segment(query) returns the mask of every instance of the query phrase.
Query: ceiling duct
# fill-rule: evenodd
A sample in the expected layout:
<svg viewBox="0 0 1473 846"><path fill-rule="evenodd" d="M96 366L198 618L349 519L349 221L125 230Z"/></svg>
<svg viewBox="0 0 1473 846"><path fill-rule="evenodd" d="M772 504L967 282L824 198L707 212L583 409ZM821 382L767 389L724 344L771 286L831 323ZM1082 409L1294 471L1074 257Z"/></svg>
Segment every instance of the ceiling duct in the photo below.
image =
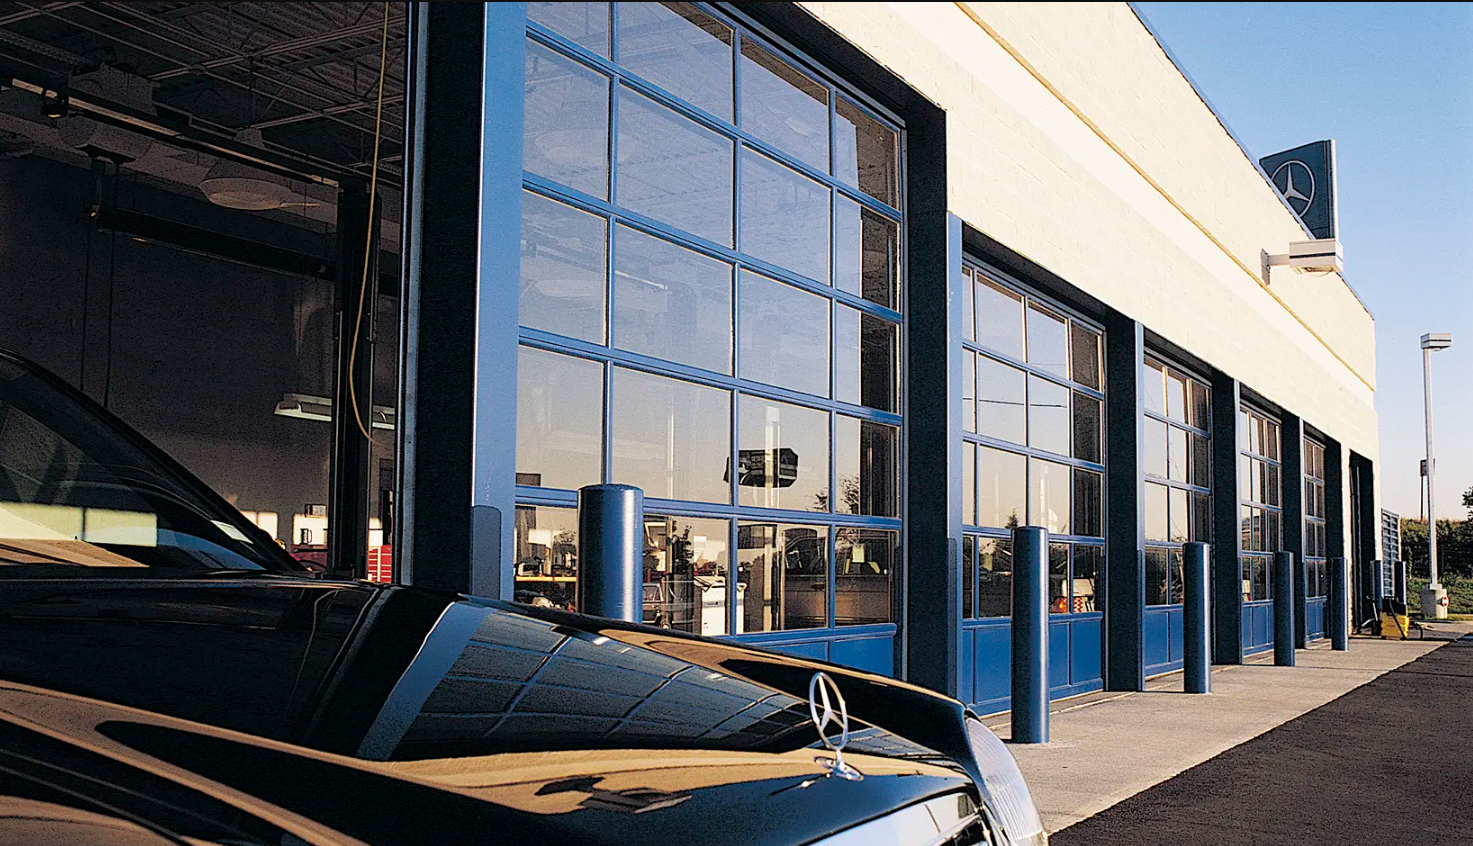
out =
<svg viewBox="0 0 1473 846"><path fill-rule="evenodd" d="M114 125L101 123L84 114L68 114L57 119L56 126L62 142L95 158L106 158L119 163L132 162L144 157L154 143L148 137ZM153 100L153 84L148 79L105 65L94 71L73 77L70 81L70 91L107 102L122 104L147 115L157 115Z"/></svg>

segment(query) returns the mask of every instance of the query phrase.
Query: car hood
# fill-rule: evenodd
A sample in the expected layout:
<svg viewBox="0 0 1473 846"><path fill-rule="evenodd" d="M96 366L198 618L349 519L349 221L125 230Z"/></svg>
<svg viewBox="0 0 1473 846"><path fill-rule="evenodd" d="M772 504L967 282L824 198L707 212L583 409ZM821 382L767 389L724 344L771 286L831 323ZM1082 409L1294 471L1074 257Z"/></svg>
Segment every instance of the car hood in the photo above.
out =
<svg viewBox="0 0 1473 846"><path fill-rule="evenodd" d="M0 709L7 720L104 754L199 781L211 795L239 795L368 843L422 842L432 834L475 842L493 825L500 842L644 842L669 837L713 843L803 843L917 801L953 792L975 796L960 703L900 682L788 656L631 624L405 588L262 578L249 580L142 583L7 583L0 609ZM819 669L832 675L849 704L851 737L844 758L865 776L858 782L832 777L820 758L830 757L809 715L808 682ZM719 820L764 820L761 828L711 826Z"/></svg>

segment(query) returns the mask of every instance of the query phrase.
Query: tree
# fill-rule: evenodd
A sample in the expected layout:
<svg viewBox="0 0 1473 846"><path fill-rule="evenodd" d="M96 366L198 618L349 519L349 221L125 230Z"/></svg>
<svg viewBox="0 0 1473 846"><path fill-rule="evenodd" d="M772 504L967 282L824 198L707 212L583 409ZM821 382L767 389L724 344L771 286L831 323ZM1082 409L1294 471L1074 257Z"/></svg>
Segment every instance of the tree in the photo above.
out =
<svg viewBox="0 0 1473 846"><path fill-rule="evenodd" d="M1471 486L1462 494L1462 504L1468 511L1469 520L1473 520L1473 486Z"/></svg>

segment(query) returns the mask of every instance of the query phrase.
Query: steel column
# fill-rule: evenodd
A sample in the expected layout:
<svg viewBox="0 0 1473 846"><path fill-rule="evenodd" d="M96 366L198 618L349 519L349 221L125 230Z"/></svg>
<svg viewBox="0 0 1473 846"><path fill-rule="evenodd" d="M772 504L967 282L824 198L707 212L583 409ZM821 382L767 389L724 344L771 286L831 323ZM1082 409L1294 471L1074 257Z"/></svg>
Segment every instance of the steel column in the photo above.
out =
<svg viewBox="0 0 1473 846"><path fill-rule="evenodd" d="M1238 461L1238 418L1241 405L1240 385L1236 380L1218 371L1213 374L1212 385L1213 535L1215 539L1213 566L1213 662L1221 664L1242 664L1243 656L1241 635L1242 607Z"/></svg>
<svg viewBox="0 0 1473 846"><path fill-rule="evenodd" d="M1047 743L1049 739L1048 602L1048 534L1044 528L1030 526L1015 528L1012 533L1014 568L1012 587L1013 613L1011 627L1012 662L1011 675L1011 733L1013 741L1019 743Z"/></svg>
<svg viewBox="0 0 1473 846"><path fill-rule="evenodd" d="M334 435L330 469L327 555L329 571L340 577L363 578L367 568L369 480L372 448L372 397L373 389L380 216L376 197L371 208L368 185L346 184L340 189L337 209L338 271L336 302L337 359L333 412Z"/></svg>
<svg viewBox="0 0 1473 846"><path fill-rule="evenodd" d="M1274 665L1291 667L1295 665L1295 592L1293 580L1296 569L1295 555L1291 552L1280 551L1275 553L1273 563L1274 629Z"/></svg>
<svg viewBox="0 0 1473 846"><path fill-rule="evenodd" d="M1144 329L1140 323L1112 310L1105 321L1106 435L1107 538L1104 587L1104 608L1106 643L1105 689L1123 691L1139 691L1145 689L1144 628L1144 479L1142 463L1143 415L1140 384L1144 358Z"/></svg>
<svg viewBox="0 0 1473 846"><path fill-rule="evenodd" d="M1210 693L1210 611L1209 600L1211 549L1209 544L1201 542L1189 542L1183 546L1184 604L1184 669L1183 684L1186 693Z"/></svg>
<svg viewBox="0 0 1473 846"><path fill-rule="evenodd" d="M1285 412L1280 418L1281 446L1281 501L1282 549L1293 554L1294 559L1292 599L1296 648L1305 648L1308 643L1306 616L1308 594L1306 565L1304 559L1304 523L1303 422L1298 416Z"/></svg>

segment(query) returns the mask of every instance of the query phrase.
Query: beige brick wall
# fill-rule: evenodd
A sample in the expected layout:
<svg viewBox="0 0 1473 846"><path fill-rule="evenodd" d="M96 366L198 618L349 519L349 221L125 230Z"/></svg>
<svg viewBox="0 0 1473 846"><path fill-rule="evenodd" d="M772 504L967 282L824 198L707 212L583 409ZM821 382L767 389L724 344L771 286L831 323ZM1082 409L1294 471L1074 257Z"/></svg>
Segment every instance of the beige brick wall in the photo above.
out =
<svg viewBox="0 0 1473 846"><path fill-rule="evenodd" d="M1278 267L1268 289L1257 280L1263 251L1285 253L1288 241L1308 237L1125 3L802 3L800 5L947 110L950 208L964 221L1223 370L1373 461L1378 454L1374 406L1374 325L1369 315L1337 275L1313 276Z"/></svg>

